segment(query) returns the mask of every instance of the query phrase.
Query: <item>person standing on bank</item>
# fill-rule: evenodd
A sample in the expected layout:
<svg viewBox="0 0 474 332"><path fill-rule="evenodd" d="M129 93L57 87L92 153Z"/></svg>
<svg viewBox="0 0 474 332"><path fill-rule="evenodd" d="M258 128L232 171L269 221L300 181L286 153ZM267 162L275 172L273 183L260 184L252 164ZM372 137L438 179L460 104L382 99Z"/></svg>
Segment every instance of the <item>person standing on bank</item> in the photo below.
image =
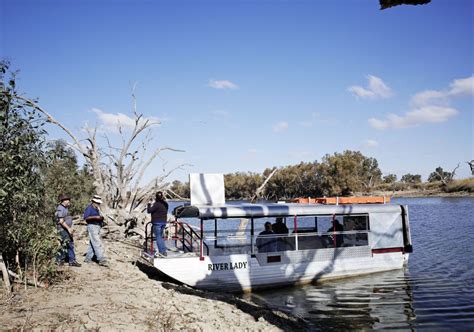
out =
<svg viewBox="0 0 474 332"><path fill-rule="evenodd" d="M61 248L57 256L56 261L58 265L62 265L64 262L67 254L69 265L71 266L78 267L82 266L76 260L74 248L73 233L74 235L73 223L72 218L69 214L68 208L70 205L70 197L64 195L60 195L59 198L60 203L57 208L55 213L56 223L57 229L60 235L61 239Z"/></svg>
<svg viewBox="0 0 474 332"><path fill-rule="evenodd" d="M153 204L150 202L147 207L147 212L151 214L151 220L157 244L158 250L155 255L159 257L167 256L167 253L165 243L163 239L163 233L167 222L168 204L165 199L163 194L161 191L156 193L155 197L155 201Z"/></svg>
<svg viewBox="0 0 474 332"><path fill-rule="evenodd" d="M92 199L90 204L86 208L83 217L87 224L87 228L89 239L89 244L87 250L86 257L84 262L90 264L95 254L95 256L100 266L108 266L106 259L104 255L104 248L100 236L100 230L103 226L103 221L104 219L100 211L100 204L102 204L101 197L95 194Z"/></svg>

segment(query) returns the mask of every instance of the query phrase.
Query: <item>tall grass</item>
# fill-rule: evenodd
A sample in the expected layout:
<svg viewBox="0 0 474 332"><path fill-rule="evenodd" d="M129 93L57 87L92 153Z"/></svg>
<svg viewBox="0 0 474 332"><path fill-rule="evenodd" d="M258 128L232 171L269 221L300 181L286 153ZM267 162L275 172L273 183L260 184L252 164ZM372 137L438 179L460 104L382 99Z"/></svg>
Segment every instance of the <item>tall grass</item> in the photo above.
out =
<svg viewBox="0 0 474 332"><path fill-rule="evenodd" d="M472 193L474 192L474 177L473 177L465 179L455 180L454 180L446 186L445 191L446 192L463 192L461 191Z"/></svg>

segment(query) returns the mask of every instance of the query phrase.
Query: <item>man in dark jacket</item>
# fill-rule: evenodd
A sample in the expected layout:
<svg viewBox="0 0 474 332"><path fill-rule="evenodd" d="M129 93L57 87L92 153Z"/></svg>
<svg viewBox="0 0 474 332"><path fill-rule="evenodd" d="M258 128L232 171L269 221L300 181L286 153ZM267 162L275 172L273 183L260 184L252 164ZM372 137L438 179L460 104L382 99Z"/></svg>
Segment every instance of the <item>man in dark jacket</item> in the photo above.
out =
<svg viewBox="0 0 474 332"><path fill-rule="evenodd" d="M153 227L152 227L154 232L157 244L158 250L155 256L162 257L167 256L166 246L163 237L163 233L167 222L168 204L165 199L163 194L161 191L156 193L155 200L154 204L148 203L147 212L151 214L151 220Z"/></svg>

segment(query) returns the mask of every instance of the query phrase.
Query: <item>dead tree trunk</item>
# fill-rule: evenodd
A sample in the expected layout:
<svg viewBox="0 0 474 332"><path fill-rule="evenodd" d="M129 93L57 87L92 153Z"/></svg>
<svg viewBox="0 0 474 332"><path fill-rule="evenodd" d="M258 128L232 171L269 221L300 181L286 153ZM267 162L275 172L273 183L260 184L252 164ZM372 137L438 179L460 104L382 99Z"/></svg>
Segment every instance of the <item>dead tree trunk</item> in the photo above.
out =
<svg viewBox="0 0 474 332"><path fill-rule="evenodd" d="M250 201L253 203L254 202L260 197L266 185L269 181L274 175L277 171L279 169L275 168L268 176L259 188L258 187L254 195L251 199Z"/></svg>
<svg viewBox="0 0 474 332"><path fill-rule="evenodd" d="M469 164L471 172L471 173L474 177L474 160L472 160L469 162L466 163Z"/></svg>
<svg viewBox="0 0 474 332"><path fill-rule="evenodd" d="M155 177L146 184L142 183L145 172L158 157L162 159L161 154L165 151L184 152L170 147L163 147L155 149L150 155L146 148L152 140L151 134L153 129L160 124L159 120L152 118L147 118L137 112L135 94L132 89L132 104L133 126L129 135L125 125L117 121L116 128L120 136L122 143L120 147L114 147L110 142L109 138L105 133L104 138L108 146L100 146L97 139L97 126L84 128L87 134L86 140L81 140L71 131L33 101L20 96L18 98L37 110L45 116L47 121L61 128L72 140L71 146L82 155L90 168L94 179L94 186L97 194L101 196L104 203L101 207L105 215L116 224L120 226L140 212L140 208L151 196L154 191L165 189L168 185L165 180L176 170L180 169L187 164L182 164L169 170L162 169L162 174Z"/></svg>

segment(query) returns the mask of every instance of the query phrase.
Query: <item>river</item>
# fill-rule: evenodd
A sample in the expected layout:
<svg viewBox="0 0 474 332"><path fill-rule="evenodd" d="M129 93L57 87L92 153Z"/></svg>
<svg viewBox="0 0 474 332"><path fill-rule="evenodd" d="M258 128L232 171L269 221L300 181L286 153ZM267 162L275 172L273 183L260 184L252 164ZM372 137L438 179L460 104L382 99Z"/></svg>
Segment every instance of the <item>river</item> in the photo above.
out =
<svg viewBox="0 0 474 332"><path fill-rule="evenodd" d="M335 329L375 329L474 330L474 197L462 198L403 198L393 199L392 204L408 204L412 239L414 250L410 257L408 266L404 269L298 287L292 287L252 294L270 305L303 317L316 329L324 330Z"/></svg>

